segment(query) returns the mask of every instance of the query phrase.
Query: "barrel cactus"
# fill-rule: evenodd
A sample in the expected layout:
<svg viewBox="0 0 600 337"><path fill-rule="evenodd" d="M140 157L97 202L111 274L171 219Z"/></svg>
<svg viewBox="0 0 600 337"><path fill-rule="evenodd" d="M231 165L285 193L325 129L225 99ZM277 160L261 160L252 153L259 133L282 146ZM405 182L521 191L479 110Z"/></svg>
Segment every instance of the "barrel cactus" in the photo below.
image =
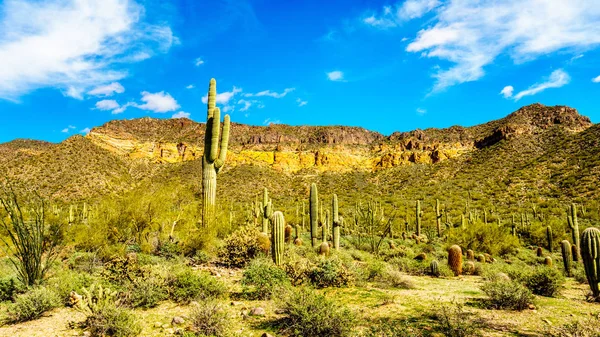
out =
<svg viewBox="0 0 600 337"><path fill-rule="evenodd" d="M325 256L329 255L330 249L330 247L327 241L327 228L326 224L323 224L322 230L322 234L323 240L320 246L319 250L319 254Z"/></svg>
<svg viewBox="0 0 600 337"><path fill-rule="evenodd" d="M572 276L571 271L572 258L571 251L571 245L569 241L565 240L564 239L561 243L561 251L563 262L564 267L567 277L571 277Z"/></svg>
<svg viewBox="0 0 600 337"><path fill-rule="evenodd" d="M271 236L272 246L272 254L273 262L277 265L281 265L283 261L284 246L285 234L285 221L283 213L279 211L274 212L272 219L272 231Z"/></svg>
<svg viewBox="0 0 600 337"><path fill-rule="evenodd" d="M449 248L448 253L448 262L449 266L456 276L458 276L462 274L462 267L463 263L462 258L462 250L458 245L454 245Z"/></svg>
<svg viewBox="0 0 600 337"><path fill-rule="evenodd" d="M309 206L310 218L310 224L311 242L313 247L316 247L318 240L318 192L317 187L315 183L312 183L310 190Z"/></svg>
<svg viewBox="0 0 600 337"><path fill-rule="evenodd" d="M221 132L220 109L216 107L216 79L211 79L209 83L207 120L206 124L204 144L204 150L202 162L202 200L203 204L202 213L202 225L207 228L214 219L216 202L217 180L217 175L224 165L226 159L229 137L230 123L230 119L229 115L225 115L223 123L222 134Z"/></svg>
<svg viewBox="0 0 600 337"><path fill-rule="evenodd" d="M588 283L592 291L593 297L597 299L600 294L600 291L598 283L600 279L600 230L594 227L590 227L583 231L581 239L581 255Z"/></svg>
<svg viewBox="0 0 600 337"><path fill-rule="evenodd" d="M552 267L552 258L548 256L547 255L544 259L544 264L549 267Z"/></svg>
<svg viewBox="0 0 600 337"><path fill-rule="evenodd" d="M468 249L466 253L467 260L469 260L473 261L475 259L474 255L474 251L470 249Z"/></svg>
<svg viewBox="0 0 600 337"><path fill-rule="evenodd" d="M432 260L430 264L430 274L433 276L438 277L440 274L439 268L439 264L437 260Z"/></svg>
<svg viewBox="0 0 600 337"><path fill-rule="evenodd" d="M537 247L536 252L537 257L542 257L543 255L543 251L541 247Z"/></svg>

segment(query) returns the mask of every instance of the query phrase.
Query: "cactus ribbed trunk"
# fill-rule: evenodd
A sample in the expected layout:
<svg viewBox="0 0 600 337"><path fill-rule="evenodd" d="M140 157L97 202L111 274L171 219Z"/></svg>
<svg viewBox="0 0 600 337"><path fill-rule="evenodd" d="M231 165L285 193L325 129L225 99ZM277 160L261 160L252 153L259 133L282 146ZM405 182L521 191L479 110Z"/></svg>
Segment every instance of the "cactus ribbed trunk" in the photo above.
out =
<svg viewBox="0 0 600 337"><path fill-rule="evenodd" d="M552 230L551 226L547 226L546 230L547 240L547 248L550 253L554 252L553 251L553 237Z"/></svg>
<svg viewBox="0 0 600 337"><path fill-rule="evenodd" d="M202 172L203 176L202 182L203 200L203 210L202 214L203 224L204 227L208 227L214 221L215 215L216 198L217 182L217 174L213 164L208 163L204 158L203 160Z"/></svg>
<svg viewBox="0 0 600 337"><path fill-rule="evenodd" d="M310 219L310 223L311 243L313 247L316 247L318 244L318 192L317 187L315 183L312 183L310 191L309 205Z"/></svg>
<svg viewBox="0 0 600 337"><path fill-rule="evenodd" d="M573 242L576 248L576 252L573 255L573 261L581 261L581 248L580 241L578 224L577 215L577 209L575 204L573 202L570 209L570 214L567 215L568 225L571 230Z"/></svg>
<svg viewBox="0 0 600 337"><path fill-rule="evenodd" d="M562 255L565 272L568 277L572 276L571 270L572 258L571 243L567 240L563 240L561 243L561 253Z"/></svg>
<svg viewBox="0 0 600 337"><path fill-rule="evenodd" d="M340 221L338 209L338 199L336 194L334 194L332 198L332 209L333 231L333 248L337 250L338 249L340 248Z"/></svg>
<svg viewBox="0 0 600 337"><path fill-rule="evenodd" d="M283 213L279 211L274 212L272 217L273 219L272 223L273 223L271 234L272 246L272 254L273 262L277 265L281 265L283 262L284 247L285 237L285 221Z"/></svg>
<svg viewBox="0 0 600 337"><path fill-rule="evenodd" d="M420 202L418 199L416 202L416 234L419 238L421 235L421 211Z"/></svg>
<svg viewBox="0 0 600 337"><path fill-rule="evenodd" d="M583 262L586 276L594 297L596 298L600 295L600 291L598 283L600 280L600 230L593 227L585 229L582 235L581 255Z"/></svg>
<svg viewBox="0 0 600 337"><path fill-rule="evenodd" d="M437 233L438 237L441 237L441 233L442 229L441 228L442 216L440 212L440 204L438 199L436 199L436 219Z"/></svg>

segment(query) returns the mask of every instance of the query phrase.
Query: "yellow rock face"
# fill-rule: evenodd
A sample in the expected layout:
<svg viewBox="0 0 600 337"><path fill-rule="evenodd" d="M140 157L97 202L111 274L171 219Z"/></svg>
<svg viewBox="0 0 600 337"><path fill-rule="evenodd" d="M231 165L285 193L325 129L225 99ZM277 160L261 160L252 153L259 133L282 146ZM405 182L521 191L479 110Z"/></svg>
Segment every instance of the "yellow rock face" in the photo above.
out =
<svg viewBox="0 0 600 337"><path fill-rule="evenodd" d="M354 170L376 170L417 163L422 164L432 164L462 155L473 149L459 144L437 144L424 146L420 145L415 149L407 150L407 144L390 145L386 144L379 144L372 147L362 146L324 145L315 150L297 150L282 147L278 150L270 150L257 146L253 149L230 146L227 158L227 166L231 167L237 165L250 164L270 167L277 170L293 173L303 169L315 169L321 172L346 172ZM156 163L175 163L184 161L200 159L204 148L194 144L161 142L139 141L132 139L121 139L104 134L92 132L87 136L93 143L118 155L131 160L145 160Z"/></svg>

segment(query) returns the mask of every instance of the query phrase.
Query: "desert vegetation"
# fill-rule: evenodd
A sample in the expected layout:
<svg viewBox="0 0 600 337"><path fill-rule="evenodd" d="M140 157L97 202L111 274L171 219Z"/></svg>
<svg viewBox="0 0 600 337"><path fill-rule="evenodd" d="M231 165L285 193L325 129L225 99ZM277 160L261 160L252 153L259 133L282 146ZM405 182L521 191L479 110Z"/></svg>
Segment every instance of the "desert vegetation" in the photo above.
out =
<svg viewBox="0 0 600 337"><path fill-rule="evenodd" d="M2 252L0 256L0 335L21 336L81 335L92 336L382 336L597 336L600 332L598 313L600 270L600 203L585 196L590 191L567 182L581 174L565 169L562 156L536 156L512 165L506 179L491 180L489 171L458 165L456 161L485 162L486 168L505 165L486 148L480 155L433 164L436 168L416 164L374 173L306 174L299 180L251 167L226 170L231 125L227 115L221 128L220 110L216 106L216 81L210 81L203 155L190 164L179 164L177 170L159 172L157 176L176 175L176 179L142 180L128 190L101 187L104 192L85 198L62 199L38 192L22 181L4 181L0 197ZM499 154L510 152L512 145L503 139L491 146ZM441 170L453 170L453 180L443 179ZM562 191L549 186L557 178L565 187ZM230 176L252 184L235 185ZM536 188L538 182L549 182L547 186ZM552 173L527 167L552 169Z"/></svg>

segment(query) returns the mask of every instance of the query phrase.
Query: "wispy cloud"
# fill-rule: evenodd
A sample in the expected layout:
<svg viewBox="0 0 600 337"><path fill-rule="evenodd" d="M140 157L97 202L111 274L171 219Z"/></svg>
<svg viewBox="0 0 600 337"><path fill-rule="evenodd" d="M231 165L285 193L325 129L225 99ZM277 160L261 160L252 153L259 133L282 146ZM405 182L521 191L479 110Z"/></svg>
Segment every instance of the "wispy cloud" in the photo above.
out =
<svg viewBox="0 0 600 337"><path fill-rule="evenodd" d="M191 84L187 86L186 85L186 89L191 89L195 88L195 85Z"/></svg>
<svg viewBox="0 0 600 337"><path fill-rule="evenodd" d="M114 110L119 108L120 106L117 101L113 100L100 100L102 101L98 101L95 105L96 109L105 111L110 110Z"/></svg>
<svg viewBox="0 0 600 337"><path fill-rule="evenodd" d="M152 111L158 113L163 113L177 110L180 106L174 98L170 94L163 91L155 93L145 91L141 93L142 97L141 99L145 104L137 104L134 106L140 109Z"/></svg>
<svg viewBox="0 0 600 337"><path fill-rule="evenodd" d="M80 129L80 133L86 134L86 135L92 130L88 127L85 128L81 130Z"/></svg>
<svg viewBox="0 0 600 337"><path fill-rule="evenodd" d="M565 71L561 69L557 69L550 74L550 76L545 79L541 82L535 84L531 86L527 89L519 92L513 96L512 95L514 88L510 86L505 87L501 92L505 98L511 98L516 101L520 100L523 97L527 96L531 96L541 92L547 89L554 88L558 88L564 86L570 82L570 77Z"/></svg>
<svg viewBox="0 0 600 337"><path fill-rule="evenodd" d="M506 86L501 90L500 94L502 94L504 98L508 98L512 97L514 91L514 87L509 85L510 86Z"/></svg>
<svg viewBox="0 0 600 337"><path fill-rule="evenodd" d="M241 99L243 100L240 100L236 103L239 104L244 105L241 109L240 107L240 111L246 111L251 107L252 103L252 102L245 100Z"/></svg>
<svg viewBox="0 0 600 337"><path fill-rule="evenodd" d="M88 92L89 95L96 96L111 96L116 93L117 94L124 93L125 89L121 84L117 82L114 82L109 84L100 86L97 87Z"/></svg>
<svg viewBox="0 0 600 337"><path fill-rule="evenodd" d="M418 115L422 115L421 116L426 114L427 112L427 110L423 108L417 108L416 111Z"/></svg>
<svg viewBox="0 0 600 337"><path fill-rule="evenodd" d="M205 63L204 62L201 58L196 58L194 61L195 66L197 67Z"/></svg>
<svg viewBox="0 0 600 337"><path fill-rule="evenodd" d="M296 102L297 102L299 107L305 106L308 102L306 101L301 100L303 99L297 98Z"/></svg>
<svg viewBox="0 0 600 337"><path fill-rule="evenodd" d="M179 118L189 118L191 114L187 112L181 111L172 115L172 118L176 119Z"/></svg>
<svg viewBox="0 0 600 337"><path fill-rule="evenodd" d="M152 55L158 52L165 52L176 41L169 26L152 25L141 21L144 10L142 6L130 0L81 0L75 1L53 0L38 1L30 0L6 0L0 4L0 48L0 98L16 101L23 95L39 88L48 87L58 88L69 96L80 98L75 92L84 92L93 87L118 80L127 76L127 63L139 61L130 55Z"/></svg>
<svg viewBox="0 0 600 337"><path fill-rule="evenodd" d="M579 52L600 45L600 7L594 1L584 0L556 1L518 0L490 1L472 0L450 0L435 9L435 17L431 26L420 31L415 40L408 45L406 51L416 52L425 57L446 60L454 64L451 68L439 70L434 76L436 81L432 92L440 91L454 85L479 79L484 76L484 67L492 63L500 54L509 54L515 62L523 62L561 50Z"/></svg>
<svg viewBox="0 0 600 337"><path fill-rule="evenodd" d="M232 91L218 93L216 97L216 103L218 104L222 104L226 105L235 95L242 92L242 89L234 86L232 90ZM204 96L201 99L204 104L207 104L208 100L208 94Z"/></svg>
<svg viewBox="0 0 600 337"><path fill-rule="evenodd" d="M77 128L76 127L72 125L69 125L69 126L61 130L62 133L68 133L72 130Z"/></svg>
<svg viewBox="0 0 600 337"><path fill-rule="evenodd" d="M336 70L337 71L333 71L326 73L327 76L330 81L343 81L344 79L344 75L342 71Z"/></svg>
<svg viewBox="0 0 600 337"><path fill-rule="evenodd" d="M281 121L279 120L273 120L270 118L268 118L263 121L263 124L269 126L267 125L277 124L281 124Z"/></svg>
<svg viewBox="0 0 600 337"><path fill-rule="evenodd" d="M285 97L288 93L292 92L296 89L294 88L287 88L281 93L273 92L269 90L262 91L254 94L252 93L247 93L243 95L246 97L257 97L266 96L276 98L281 98Z"/></svg>
<svg viewBox="0 0 600 337"><path fill-rule="evenodd" d="M392 28L398 26L408 20L418 18L433 10L440 5L440 1L436 0L408 0L393 6L384 6L381 12L382 13L366 15L362 18L363 23L377 28L384 29Z"/></svg>
<svg viewBox="0 0 600 337"><path fill-rule="evenodd" d="M600 76L598 76L594 78L593 77L592 82L596 83L600 83Z"/></svg>

